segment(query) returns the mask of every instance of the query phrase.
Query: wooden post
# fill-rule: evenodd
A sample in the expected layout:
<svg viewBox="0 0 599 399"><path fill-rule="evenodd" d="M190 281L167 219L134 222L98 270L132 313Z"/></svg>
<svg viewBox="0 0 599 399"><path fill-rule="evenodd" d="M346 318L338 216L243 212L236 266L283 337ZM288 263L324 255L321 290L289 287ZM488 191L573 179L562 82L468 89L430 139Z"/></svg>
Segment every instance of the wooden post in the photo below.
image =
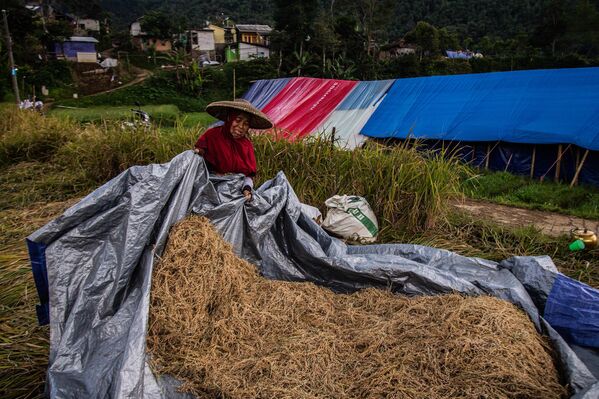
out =
<svg viewBox="0 0 599 399"><path fill-rule="evenodd" d="M336 130L336 127L334 127L332 128L331 141L331 149L335 148L334 147L335 141Z"/></svg>
<svg viewBox="0 0 599 399"><path fill-rule="evenodd" d="M554 179L556 182L559 181L560 174L561 168L562 148L562 144L559 144L558 146L558 150L556 164L555 177Z"/></svg>
<svg viewBox="0 0 599 399"><path fill-rule="evenodd" d="M506 164L504 171L504 172L508 172L507 171L509 167L509 163L510 165L513 155L513 153L511 153L507 163Z"/></svg>
<svg viewBox="0 0 599 399"><path fill-rule="evenodd" d="M237 69L233 68L233 100L235 100L236 96L236 70Z"/></svg>
<svg viewBox="0 0 599 399"><path fill-rule="evenodd" d="M572 187L578 183L578 178L584 164L589 153L589 150L587 149L584 154L580 163L577 167L575 174L572 181L570 185L570 187Z"/></svg>
<svg viewBox="0 0 599 399"><path fill-rule="evenodd" d="M489 167L490 149L490 144L487 144L487 148L485 164L485 169L487 169L487 171Z"/></svg>
<svg viewBox="0 0 599 399"><path fill-rule="evenodd" d="M534 176L534 174L536 155L536 145L534 145L533 148L531 164L530 177L531 178L535 177Z"/></svg>

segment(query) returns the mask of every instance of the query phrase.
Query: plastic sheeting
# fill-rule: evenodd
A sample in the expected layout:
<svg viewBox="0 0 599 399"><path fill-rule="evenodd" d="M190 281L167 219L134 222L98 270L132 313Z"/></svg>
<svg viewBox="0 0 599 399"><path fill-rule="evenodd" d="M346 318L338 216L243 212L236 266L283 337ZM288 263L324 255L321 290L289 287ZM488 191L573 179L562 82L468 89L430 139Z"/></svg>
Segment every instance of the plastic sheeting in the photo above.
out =
<svg viewBox="0 0 599 399"><path fill-rule="evenodd" d="M312 133L346 96L357 83L356 81L351 81L309 78L294 78L262 109L274 122L279 134L290 139L296 139L304 137Z"/></svg>
<svg viewBox="0 0 599 399"><path fill-rule="evenodd" d="M325 135L330 136L334 126L336 144L342 148L353 149L362 145L367 138L359 133L378 106L393 83L393 80L385 80L381 81L367 81L359 82L339 105L316 131L323 131Z"/></svg>
<svg viewBox="0 0 599 399"><path fill-rule="evenodd" d="M148 365L145 349L152 270L156 257L161 254L171 226L191 212L207 216L240 256L254 263L265 277L294 281L312 281L338 292L349 292L368 287L378 287L409 295L432 295L455 292L471 295L492 295L510 301L526 311L539 330L547 334L555 347L564 378L575 392L574 398L595 399L599 384L592 371L599 358L596 351L580 348L575 352L541 315L549 299L561 300L550 292L559 276L549 258L522 257L509 259L501 264L481 259L464 257L447 251L416 245L400 244L349 246L329 236L301 210L301 205L282 172L257 189L251 202L245 202L240 192L243 182L243 175L209 176L201 157L188 150L166 164L131 168L92 193L62 215L28 237L32 264L46 266L33 269L39 292L45 292L43 285L47 282L50 315L50 351L47 383L50 398L160 398L191 397L174 392L177 382L167 376L154 376Z"/></svg>
<svg viewBox="0 0 599 399"><path fill-rule="evenodd" d="M270 101L276 95L286 86L291 79L289 78L283 78L279 79L259 80L253 84L249 89L242 97L244 99L252 103L257 108L262 110Z"/></svg>
<svg viewBox="0 0 599 399"><path fill-rule="evenodd" d="M500 141L539 144L569 143L592 150L599 150L599 68L573 68L575 69L538 70L401 79L396 81L383 101L361 131L363 135L379 138L404 138L411 137L460 141Z"/></svg>

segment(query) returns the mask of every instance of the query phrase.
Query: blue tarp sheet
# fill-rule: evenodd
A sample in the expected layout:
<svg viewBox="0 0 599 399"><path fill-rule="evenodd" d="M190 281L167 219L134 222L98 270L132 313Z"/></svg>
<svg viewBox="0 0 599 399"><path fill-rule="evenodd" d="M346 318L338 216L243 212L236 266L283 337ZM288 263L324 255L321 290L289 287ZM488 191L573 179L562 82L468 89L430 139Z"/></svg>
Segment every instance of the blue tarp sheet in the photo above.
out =
<svg viewBox="0 0 599 399"><path fill-rule="evenodd" d="M411 137L475 142L488 141L540 144L571 143L590 150L599 150L599 68L577 68L575 69L538 70L401 79L396 81L383 101L361 131L364 135L377 138L404 138Z"/></svg>
<svg viewBox="0 0 599 399"><path fill-rule="evenodd" d="M278 79L260 80L254 83L250 88L243 96L242 98L250 102L259 109L263 109L270 100L278 94L287 84L291 78L282 78Z"/></svg>

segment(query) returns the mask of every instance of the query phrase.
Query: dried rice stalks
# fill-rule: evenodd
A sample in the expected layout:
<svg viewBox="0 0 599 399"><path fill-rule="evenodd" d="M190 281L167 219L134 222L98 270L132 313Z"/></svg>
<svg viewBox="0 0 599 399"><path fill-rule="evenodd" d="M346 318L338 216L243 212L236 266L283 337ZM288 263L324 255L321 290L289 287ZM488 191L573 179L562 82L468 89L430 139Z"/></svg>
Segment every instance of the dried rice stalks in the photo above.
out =
<svg viewBox="0 0 599 399"><path fill-rule="evenodd" d="M173 228L163 259L154 272L148 344L156 371L173 375L185 382L182 388L204 398L558 398L567 393L559 383L549 345L536 331L526 315L509 303L490 297L469 298L456 295L410 298L375 289L364 290L351 295L340 295L310 283L293 283L267 280L259 276L254 266L236 257L229 246L216 232L206 219L194 215Z"/></svg>

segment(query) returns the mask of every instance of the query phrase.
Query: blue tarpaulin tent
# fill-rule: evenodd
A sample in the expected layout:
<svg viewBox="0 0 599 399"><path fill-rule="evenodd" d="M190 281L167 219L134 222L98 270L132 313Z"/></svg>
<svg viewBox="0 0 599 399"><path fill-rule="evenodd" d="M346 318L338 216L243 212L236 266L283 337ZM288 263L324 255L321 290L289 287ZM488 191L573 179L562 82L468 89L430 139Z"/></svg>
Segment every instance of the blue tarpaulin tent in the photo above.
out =
<svg viewBox="0 0 599 399"><path fill-rule="evenodd" d="M599 150L599 67L556 70L541 70L427 77L396 80L386 97L362 130L363 134L372 137L384 137L405 138L409 136L431 139L439 139L457 141L503 141L515 143L545 144L570 143L591 150Z"/></svg>
<svg viewBox="0 0 599 399"><path fill-rule="evenodd" d="M475 164L486 164L489 157L489 168L541 176L546 175L552 177L557 164L561 166L561 178L570 180L574 175L577 167L585 157L584 153L589 150L579 177L580 181L598 184L599 148L599 68L577 68L575 69L539 70L415 78L396 80L388 94L364 127L360 133L370 137L405 139L409 137L430 140L435 144L447 141L461 143L470 147L467 158ZM533 157L537 166L533 169Z"/></svg>

